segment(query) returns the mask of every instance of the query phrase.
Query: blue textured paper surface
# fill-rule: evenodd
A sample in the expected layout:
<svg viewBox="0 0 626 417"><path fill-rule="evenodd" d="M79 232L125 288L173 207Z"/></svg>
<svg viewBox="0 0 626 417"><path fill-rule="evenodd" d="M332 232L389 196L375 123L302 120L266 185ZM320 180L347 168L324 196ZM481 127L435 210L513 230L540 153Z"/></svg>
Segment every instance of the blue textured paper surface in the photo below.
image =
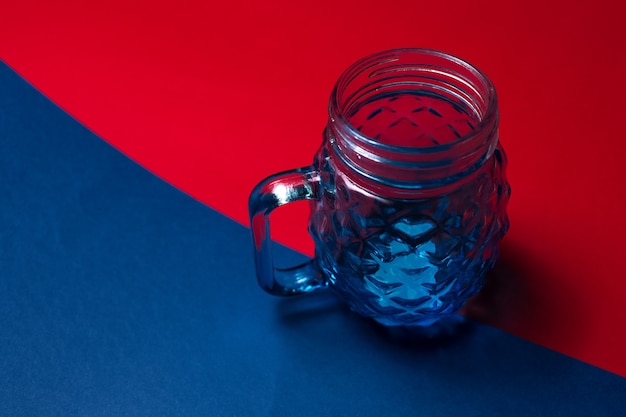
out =
<svg viewBox="0 0 626 417"><path fill-rule="evenodd" d="M376 325L349 312L330 295L283 299L274 298L257 289L248 230L169 186L116 151L48 101L4 65L0 68L0 416L180 415L185 416L219 416L422 415L426 416L491 415L625 415L626 380L476 322L467 322L452 339L436 341L398 341ZM286 265L301 259L301 255L280 247L277 254Z"/></svg>

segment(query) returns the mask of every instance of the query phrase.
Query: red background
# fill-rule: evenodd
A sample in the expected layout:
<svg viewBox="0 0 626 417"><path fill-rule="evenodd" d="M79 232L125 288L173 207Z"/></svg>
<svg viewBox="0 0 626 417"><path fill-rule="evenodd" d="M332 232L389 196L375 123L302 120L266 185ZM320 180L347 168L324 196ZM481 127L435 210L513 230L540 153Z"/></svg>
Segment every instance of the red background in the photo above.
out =
<svg viewBox="0 0 626 417"><path fill-rule="evenodd" d="M626 54L623 45L626 35L619 3L606 0L591 2L542 1L510 2L323 1L302 3L284 0L260 2L152 1L60 1L50 2L23 1L0 5L0 57L59 105L106 140L157 175L232 218L247 224L246 199L254 184L270 173L309 164L321 138L329 92L342 70L365 54L394 47L425 47L443 50L470 61L489 75L499 92L501 115L500 137L509 155L509 177L513 190L510 206L511 229L503 246L503 259L482 300L468 309L468 314L556 350L626 376L626 274L623 267L626 260L625 136ZM311 253L302 210L280 210L275 221L275 237L293 247Z"/></svg>

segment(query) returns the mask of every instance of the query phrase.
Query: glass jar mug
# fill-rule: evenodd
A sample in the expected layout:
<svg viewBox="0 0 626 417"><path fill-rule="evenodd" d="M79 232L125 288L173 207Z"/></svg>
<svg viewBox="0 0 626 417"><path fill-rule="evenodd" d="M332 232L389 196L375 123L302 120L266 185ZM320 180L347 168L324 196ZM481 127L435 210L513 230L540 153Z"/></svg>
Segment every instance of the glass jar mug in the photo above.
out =
<svg viewBox="0 0 626 417"><path fill-rule="evenodd" d="M465 61L444 53L425 49L399 49L373 54L351 65L338 79L330 98L328 123L312 165L270 176L257 185L250 195L249 207L258 281L265 290L275 295L291 295L329 287L340 293L354 311L389 326L428 326L459 311L467 300L482 289L486 272L493 267L498 257L498 244L508 228L506 209L510 188L505 176L506 156L498 140L498 113L496 92L490 80L480 71ZM270 248L269 218L272 210L284 204L301 199L310 200L309 232L315 242L315 258L303 265L285 269L275 269Z"/></svg>

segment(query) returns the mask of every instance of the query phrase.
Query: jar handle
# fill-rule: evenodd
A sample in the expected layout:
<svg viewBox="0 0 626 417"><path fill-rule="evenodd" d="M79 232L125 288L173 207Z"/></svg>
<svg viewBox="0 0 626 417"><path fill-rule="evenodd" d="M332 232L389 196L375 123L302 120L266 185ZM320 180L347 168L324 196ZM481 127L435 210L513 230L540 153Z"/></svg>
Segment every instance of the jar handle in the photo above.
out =
<svg viewBox="0 0 626 417"><path fill-rule="evenodd" d="M287 268L275 268L271 249L270 226L270 215L272 211L280 206L294 201L318 198L320 188L320 174L310 166L275 174L261 181L253 190L249 198L249 211L252 236L255 252L255 260L257 277L261 287L268 292L275 295L291 295L309 292L326 286L326 282L311 260L301 265Z"/></svg>

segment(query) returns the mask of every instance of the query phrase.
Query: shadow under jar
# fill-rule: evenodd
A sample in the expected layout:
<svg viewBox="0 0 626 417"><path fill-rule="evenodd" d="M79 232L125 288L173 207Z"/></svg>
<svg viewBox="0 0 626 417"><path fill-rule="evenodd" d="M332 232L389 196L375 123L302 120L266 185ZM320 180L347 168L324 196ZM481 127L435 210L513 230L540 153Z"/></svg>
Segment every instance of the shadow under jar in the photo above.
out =
<svg viewBox="0 0 626 417"><path fill-rule="evenodd" d="M260 183L251 193L249 205L258 279L261 286L272 294L291 295L329 286L343 296L353 310L388 326L428 326L457 312L469 298L483 287L486 272L494 266L498 256L498 244L508 229L506 210L510 189L505 176L506 156L498 140L498 110L495 89L487 77L468 63L445 53L422 49L399 49L374 54L355 63L340 76L331 95L328 122L321 145L311 166L273 175ZM269 218L271 211L282 204L309 198L311 210L309 232L315 241L315 258L305 265L284 269L274 268L270 247Z"/></svg>

